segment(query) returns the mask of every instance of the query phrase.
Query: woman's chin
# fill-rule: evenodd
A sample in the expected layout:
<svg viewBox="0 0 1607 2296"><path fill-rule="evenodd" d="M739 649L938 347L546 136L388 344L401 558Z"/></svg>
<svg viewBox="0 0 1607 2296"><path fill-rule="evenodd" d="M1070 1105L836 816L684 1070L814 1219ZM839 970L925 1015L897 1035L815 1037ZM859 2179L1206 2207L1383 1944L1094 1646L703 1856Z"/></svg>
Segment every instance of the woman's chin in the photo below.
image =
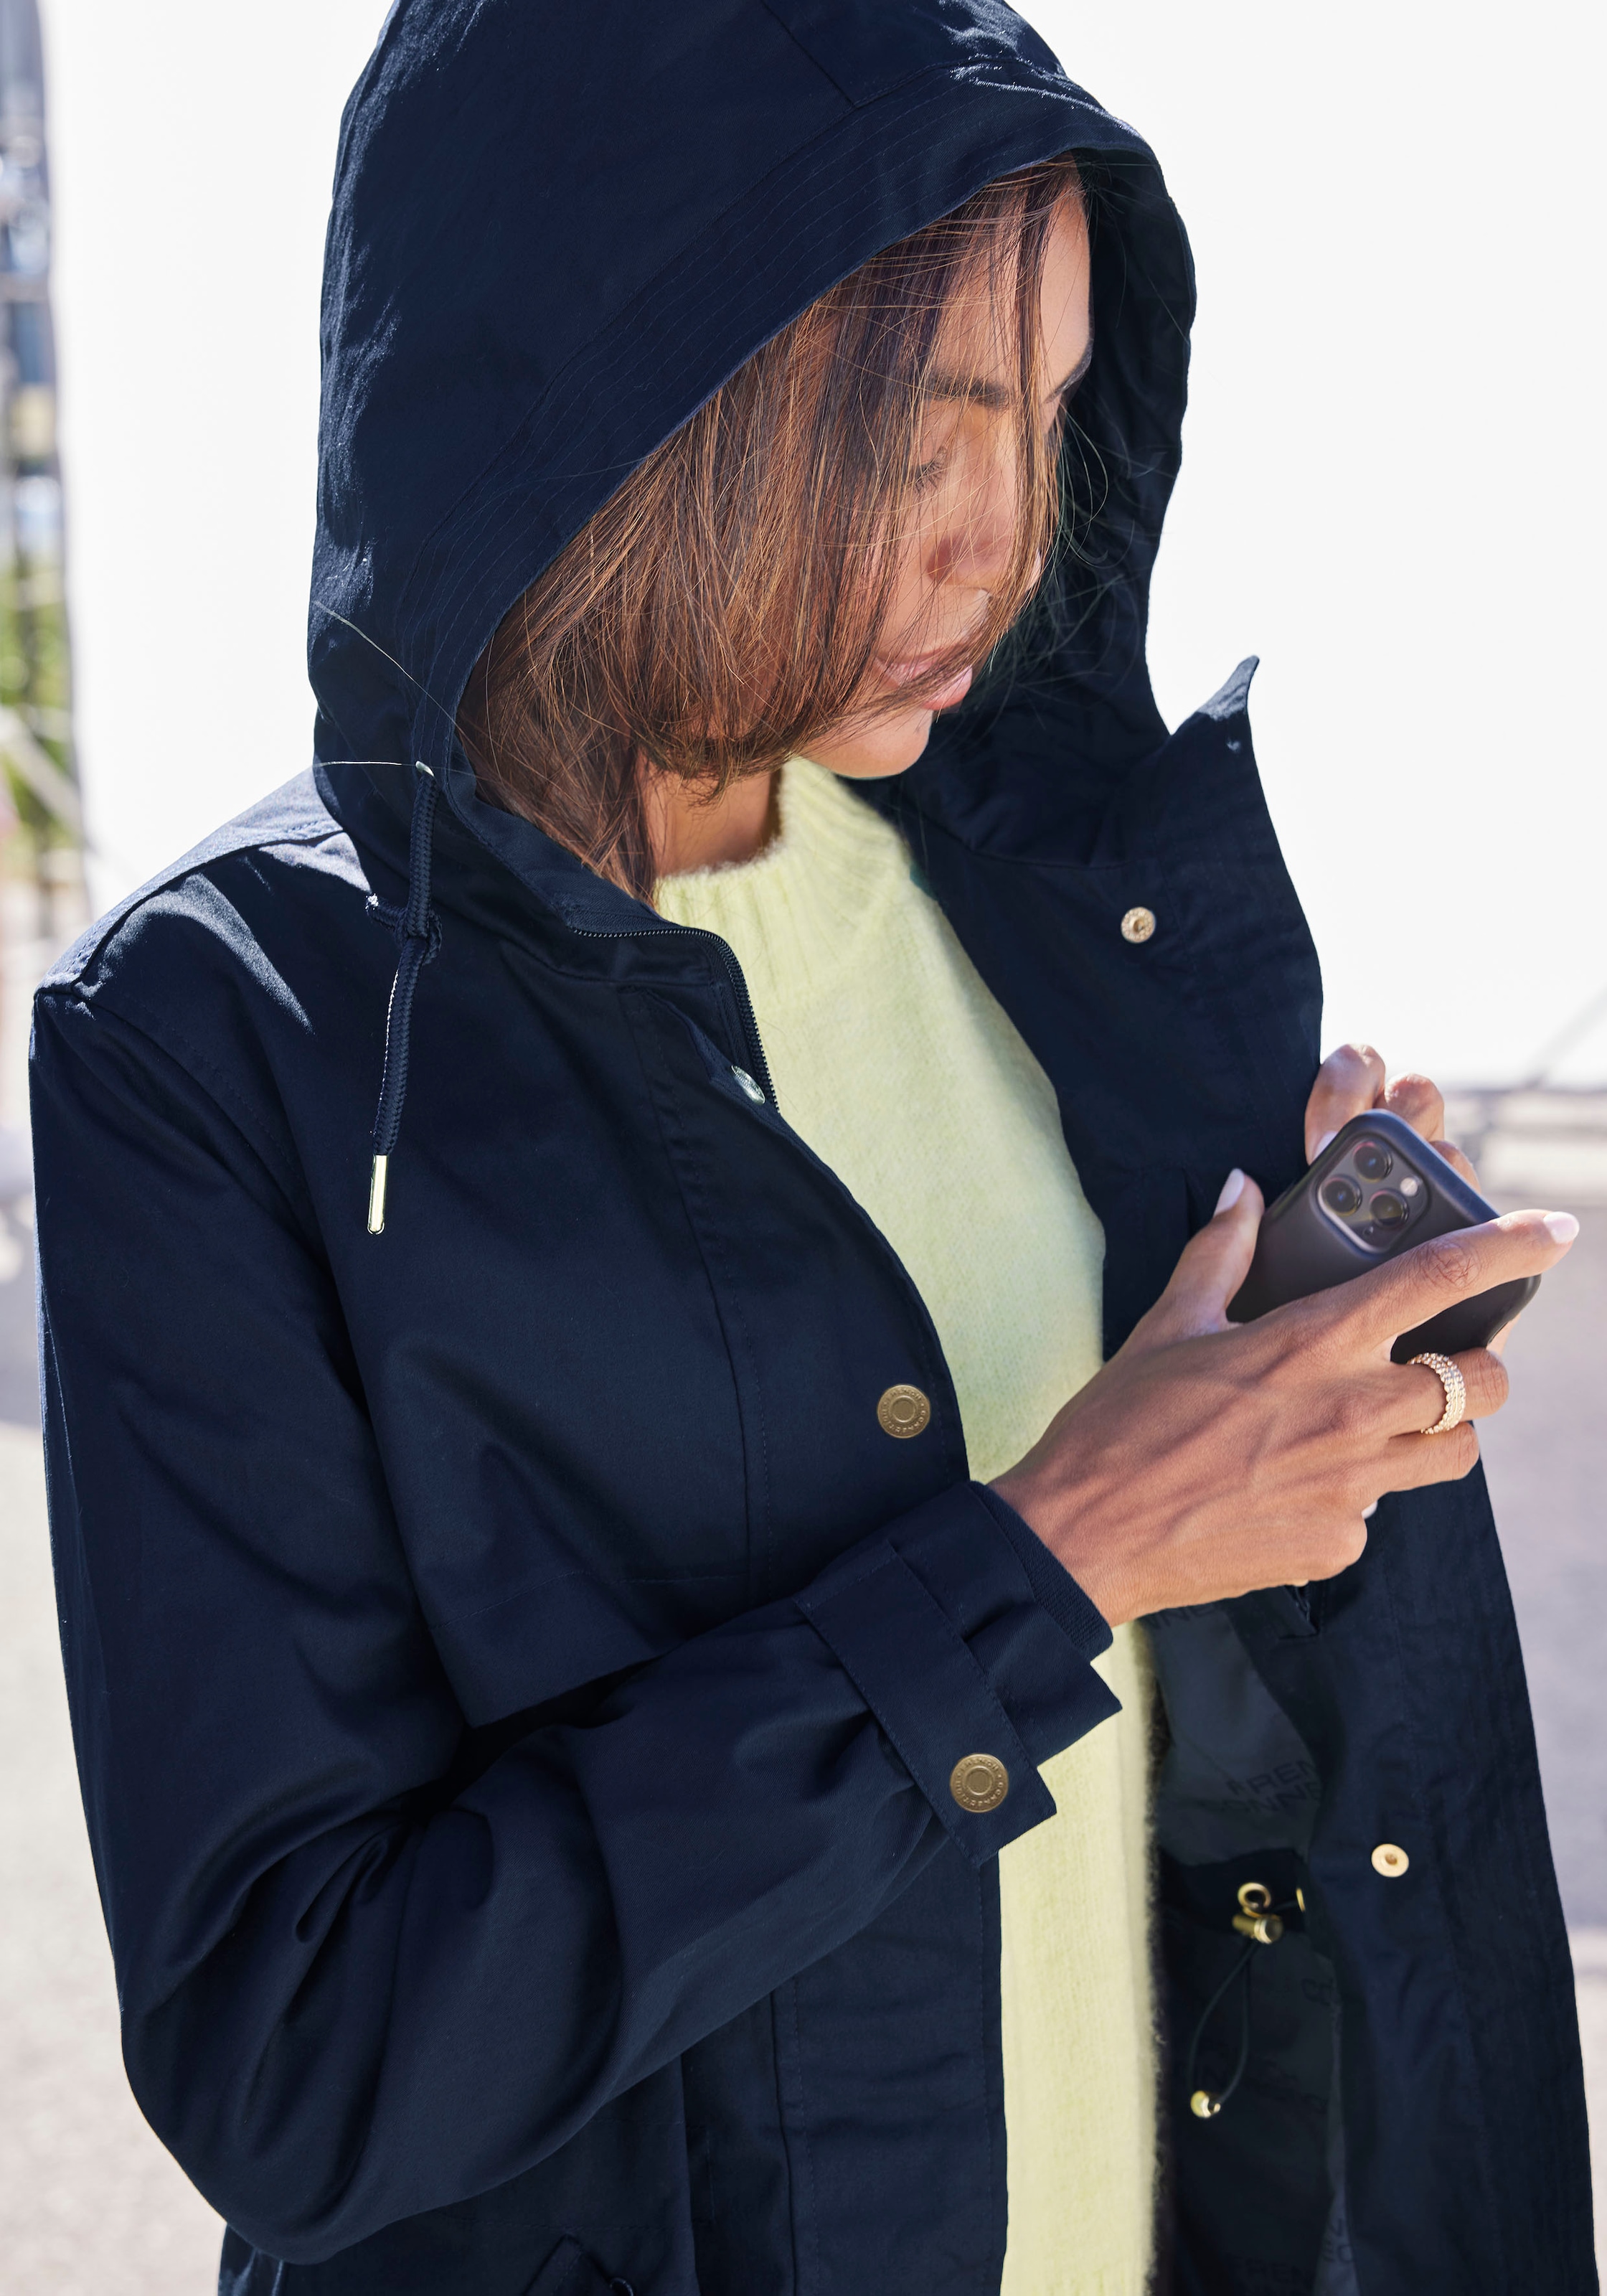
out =
<svg viewBox="0 0 1607 2296"><path fill-rule="evenodd" d="M874 778L896 775L916 763L927 747L934 716L939 709L955 706L969 688L972 673L967 670L939 694L813 745L808 753L813 760L842 777Z"/></svg>

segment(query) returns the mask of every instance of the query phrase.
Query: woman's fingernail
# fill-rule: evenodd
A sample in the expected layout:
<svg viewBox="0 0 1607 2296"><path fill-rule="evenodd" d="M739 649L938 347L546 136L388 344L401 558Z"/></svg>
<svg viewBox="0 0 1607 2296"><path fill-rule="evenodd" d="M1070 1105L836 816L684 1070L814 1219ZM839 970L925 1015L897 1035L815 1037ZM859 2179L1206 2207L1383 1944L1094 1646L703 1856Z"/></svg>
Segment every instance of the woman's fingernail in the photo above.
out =
<svg viewBox="0 0 1607 2296"><path fill-rule="evenodd" d="M1560 1243L1570 1243L1579 1233L1579 1224L1576 1217L1568 1212L1553 1212L1545 1215L1544 1225L1554 1241Z"/></svg>
<svg viewBox="0 0 1607 2296"><path fill-rule="evenodd" d="M1217 1216L1229 1210L1239 1201L1244 1188L1246 1177L1242 1169L1234 1167L1226 1180L1215 1209Z"/></svg>
<svg viewBox="0 0 1607 2296"><path fill-rule="evenodd" d="M1337 1136L1337 1128L1332 1128L1322 1136L1314 1145L1309 1160L1315 1162Z"/></svg>

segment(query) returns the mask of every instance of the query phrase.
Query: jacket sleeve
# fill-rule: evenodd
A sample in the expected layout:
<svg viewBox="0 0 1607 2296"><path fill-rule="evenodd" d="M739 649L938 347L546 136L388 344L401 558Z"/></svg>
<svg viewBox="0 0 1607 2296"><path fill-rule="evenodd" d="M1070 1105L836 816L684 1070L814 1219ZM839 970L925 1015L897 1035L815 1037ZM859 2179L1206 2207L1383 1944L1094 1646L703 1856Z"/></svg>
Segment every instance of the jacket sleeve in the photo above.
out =
<svg viewBox="0 0 1607 2296"><path fill-rule="evenodd" d="M983 1861L1054 1808L1035 1767L1116 1710L1091 1663L1111 1639L1102 1619L1029 1529L990 1494L963 1483L849 1549L801 1595L742 1615L630 1673L584 1720L530 1727L454 1791L466 1728L418 1610L316 1222L224 1082L73 988L44 992L35 1016L34 1093L47 1468L65 1657L85 1803L119 1979L127 2071L143 2112L208 2199L258 2246L292 2260L319 2260L396 2219L494 2187L553 2151L606 2103L865 1926L935 1854ZM960 1758L985 1752L1004 1764L1009 1792L992 1809L963 1808L949 1783Z"/></svg>

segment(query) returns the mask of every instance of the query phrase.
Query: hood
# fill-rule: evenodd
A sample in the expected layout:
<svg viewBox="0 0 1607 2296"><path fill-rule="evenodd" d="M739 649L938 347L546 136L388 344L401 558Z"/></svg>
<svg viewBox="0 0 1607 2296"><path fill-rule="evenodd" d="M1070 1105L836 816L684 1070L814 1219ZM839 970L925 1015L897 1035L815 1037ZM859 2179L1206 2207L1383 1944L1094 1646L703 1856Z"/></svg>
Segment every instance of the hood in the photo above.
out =
<svg viewBox="0 0 1607 2296"><path fill-rule="evenodd" d="M1095 362L1077 401L1078 439L1100 508L1092 548L1062 566L1041 605L1054 655L1031 703L1060 719L1065 745L1093 761L1142 752L1160 737L1142 658L1148 576L1177 458L1193 291L1186 242L1147 146L1067 78L1040 38L1000 0L597 0L582 9L540 0L397 0L342 122L324 277L318 520L308 638L319 759L427 763L457 811L488 827L453 735L456 706L473 663L508 607L632 471L769 337L872 254L950 210L999 173L1073 149L1095 188ZM942 730L950 750L984 746L1001 707L985 689Z"/></svg>
<svg viewBox="0 0 1607 2296"><path fill-rule="evenodd" d="M308 638L322 783L348 829L400 793L392 767L413 768L406 903L388 915L400 943L374 1135L368 1227L383 1234L388 1165L400 1134L417 980L440 944L430 890L439 800L569 926L620 934L668 927L528 824L480 801L455 735L455 710L471 667L508 608L629 474L760 346L837 281L1006 171L1073 150L1093 190L1095 355L1066 450L1095 521L1038 590L1028 675L989 678L928 749L920 794L970 829L1022 835L1021 780L1086 800L1162 736L1143 659L1149 575L1177 460L1193 291L1186 242L1147 146L1065 77L1044 43L1000 0L398 0L343 118L325 266L318 516Z"/></svg>

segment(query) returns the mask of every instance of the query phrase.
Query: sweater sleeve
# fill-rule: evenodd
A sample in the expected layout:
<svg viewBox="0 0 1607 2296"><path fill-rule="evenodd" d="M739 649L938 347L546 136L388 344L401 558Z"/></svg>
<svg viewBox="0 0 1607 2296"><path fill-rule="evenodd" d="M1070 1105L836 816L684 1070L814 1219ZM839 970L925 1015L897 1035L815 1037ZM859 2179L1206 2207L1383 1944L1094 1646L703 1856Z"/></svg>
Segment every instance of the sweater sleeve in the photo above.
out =
<svg viewBox="0 0 1607 2296"><path fill-rule="evenodd" d="M52 988L37 1006L33 1070L47 1467L65 1659L86 1808L118 1973L128 2076L152 2124L213 2205L259 2247L292 2260L319 2260L398 2218L490 2189L554 2151L603 2105L863 1928L936 1855L986 1859L1054 1808L1035 1767L1116 1710L1090 1662L1110 1642L1103 1620L1024 1526L990 1494L963 1482L852 1546L800 1595L749 1611L635 1669L574 1719L536 1719L461 1784L465 1728L412 1587L335 1290L307 1209L218 1081L75 989ZM988 1755L1006 1785L969 1794L955 1765Z"/></svg>

